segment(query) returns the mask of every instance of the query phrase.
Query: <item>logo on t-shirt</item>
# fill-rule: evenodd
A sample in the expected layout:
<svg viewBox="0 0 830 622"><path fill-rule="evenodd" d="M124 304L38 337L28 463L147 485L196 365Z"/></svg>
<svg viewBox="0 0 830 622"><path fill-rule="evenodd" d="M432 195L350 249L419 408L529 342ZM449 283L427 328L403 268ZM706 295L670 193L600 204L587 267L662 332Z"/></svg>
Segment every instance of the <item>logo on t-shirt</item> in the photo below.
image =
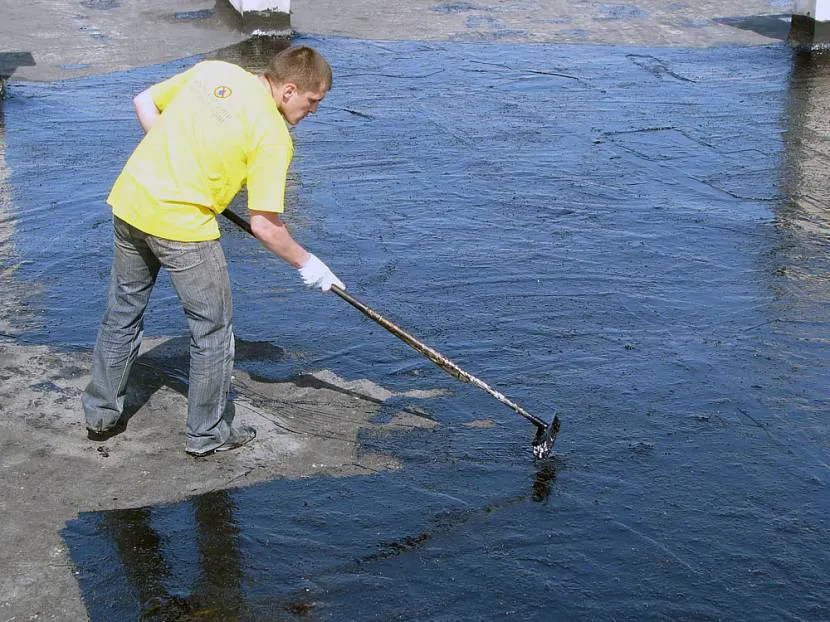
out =
<svg viewBox="0 0 830 622"><path fill-rule="evenodd" d="M229 87L225 86L219 86L214 89L213 94L216 98L224 99L230 97L232 93L232 91Z"/></svg>

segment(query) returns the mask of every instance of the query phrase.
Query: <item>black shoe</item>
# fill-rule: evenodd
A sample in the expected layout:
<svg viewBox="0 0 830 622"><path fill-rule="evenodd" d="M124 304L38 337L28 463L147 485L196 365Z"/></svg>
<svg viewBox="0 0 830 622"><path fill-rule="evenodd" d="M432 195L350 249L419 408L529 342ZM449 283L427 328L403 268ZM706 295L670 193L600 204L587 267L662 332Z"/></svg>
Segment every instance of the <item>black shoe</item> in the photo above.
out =
<svg viewBox="0 0 830 622"><path fill-rule="evenodd" d="M126 422L119 419L114 426L102 431L98 431L87 428L88 436L88 440L99 442L104 442L126 430Z"/></svg>
<svg viewBox="0 0 830 622"><path fill-rule="evenodd" d="M204 457L209 456L216 452L223 452L239 448L253 440L256 436L256 429L250 426L239 426L241 427L231 429L231 433L229 437L223 444L216 448L203 452L199 452L187 450L186 453L195 457Z"/></svg>

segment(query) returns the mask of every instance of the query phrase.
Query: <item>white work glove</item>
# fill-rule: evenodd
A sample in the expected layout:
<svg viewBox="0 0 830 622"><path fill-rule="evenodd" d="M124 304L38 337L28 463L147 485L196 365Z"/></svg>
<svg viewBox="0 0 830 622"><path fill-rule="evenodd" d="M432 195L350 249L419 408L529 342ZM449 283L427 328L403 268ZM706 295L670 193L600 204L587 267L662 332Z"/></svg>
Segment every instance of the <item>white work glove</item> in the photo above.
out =
<svg viewBox="0 0 830 622"><path fill-rule="evenodd" d="M313 254L309 254L309 257L305 264L298 269L301 277L305 285L309 287L318 287L324 292L329 291L332 285L336 285L343 290L345 286L323 262Z"/></svg>

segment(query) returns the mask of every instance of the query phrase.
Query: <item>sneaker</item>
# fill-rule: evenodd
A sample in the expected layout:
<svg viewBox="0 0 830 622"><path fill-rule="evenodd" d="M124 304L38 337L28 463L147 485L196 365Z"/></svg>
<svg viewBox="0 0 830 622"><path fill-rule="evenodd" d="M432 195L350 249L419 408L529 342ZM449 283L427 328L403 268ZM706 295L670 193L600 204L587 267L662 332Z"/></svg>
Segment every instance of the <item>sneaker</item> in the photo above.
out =
<svg viewBox="0 0 830 622"><path fill-rule="evenodd" d="M253 440L256 436L256 429L250 426L242 426L231 429L231 433L227 440L221 445L213 449L201 452L186 450L189 455L196 457L204 457L209 456L216 452L221 452L228 451L239 448Z"/></svg>
<svg viewBox="0 0 830 622"><path fill-rule="evenodd" d="M87 428L88 440L99 442L104 442L126 430L126 421L119 419L113 426L105 430L100 431Z"/></svg>

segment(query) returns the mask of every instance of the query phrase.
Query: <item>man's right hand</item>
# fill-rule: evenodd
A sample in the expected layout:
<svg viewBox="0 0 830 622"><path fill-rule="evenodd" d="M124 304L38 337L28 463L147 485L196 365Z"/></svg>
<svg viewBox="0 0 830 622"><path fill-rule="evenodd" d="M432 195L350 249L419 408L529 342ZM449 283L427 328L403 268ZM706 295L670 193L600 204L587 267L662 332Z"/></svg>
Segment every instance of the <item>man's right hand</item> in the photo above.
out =
<svg viewBox="0 0 830 622"><path fill-rule="evenodd" d="M318 287L324 292L328 291L333 284L344 290L345 286L323 262L313 254L309 253L309 257L306 261L298 270L305 285L309 287Z"/></svg>

